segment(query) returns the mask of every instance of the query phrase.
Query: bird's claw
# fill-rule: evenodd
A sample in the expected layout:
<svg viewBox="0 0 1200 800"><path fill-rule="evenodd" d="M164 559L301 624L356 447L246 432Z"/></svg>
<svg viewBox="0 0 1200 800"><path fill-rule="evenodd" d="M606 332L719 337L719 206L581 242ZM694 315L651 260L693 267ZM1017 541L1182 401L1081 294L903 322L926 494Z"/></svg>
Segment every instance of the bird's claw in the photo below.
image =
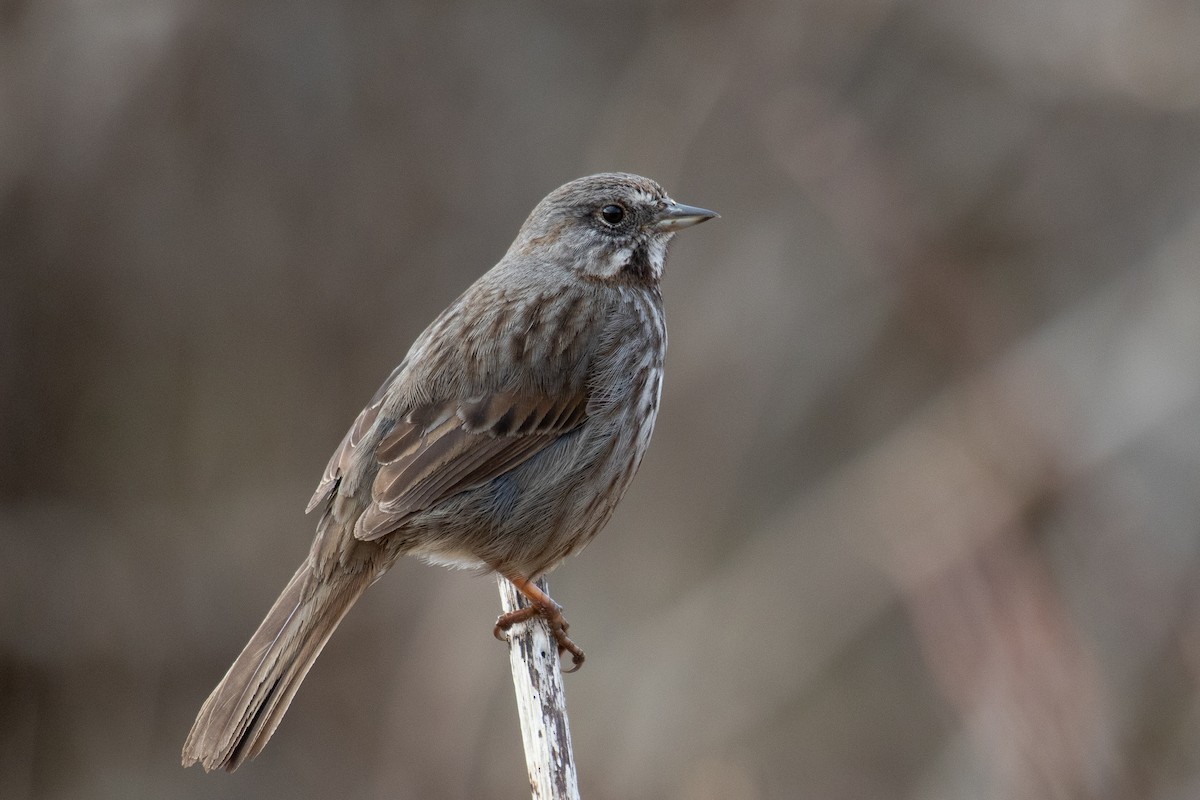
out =
<svg viewBox="0 0 1200 800"><path fill-rule="evenodd" d="M507 632L512 626L539 616L545 619L557 643L559 656L568 651L573 659L571 669L562 670L565 674L575 672L584 664L585 654L567 635L569 624L563 616L561 606L543 607L536 604L499 615L492 633L499 641L508 641Z"/></svg>

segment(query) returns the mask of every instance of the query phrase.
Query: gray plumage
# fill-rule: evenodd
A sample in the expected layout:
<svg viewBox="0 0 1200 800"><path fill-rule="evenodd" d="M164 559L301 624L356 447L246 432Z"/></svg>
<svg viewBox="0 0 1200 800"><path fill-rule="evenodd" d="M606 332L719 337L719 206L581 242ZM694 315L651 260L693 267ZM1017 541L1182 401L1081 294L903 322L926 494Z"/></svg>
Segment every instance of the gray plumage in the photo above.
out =
<svg viewBox="0 0 1200 800"><path fill-rule="evenodd" d="M532 211L505 256L431 323L356 420L333 455L308 508L322 511L310 553L247 645L201 709L183 750L183 763L232 770L265 746L310 666L340 620L365 589L404 554L447 566L494 570L523 586L583 547L608 520L635 473L650 440L659 401L666 334L659 284L668 244L676 230L716 215L674 203L653 180L614 172L575 180L552 193ZM568 640L558 607L548 597L529 595L579 664L583 654Z"/></svg>

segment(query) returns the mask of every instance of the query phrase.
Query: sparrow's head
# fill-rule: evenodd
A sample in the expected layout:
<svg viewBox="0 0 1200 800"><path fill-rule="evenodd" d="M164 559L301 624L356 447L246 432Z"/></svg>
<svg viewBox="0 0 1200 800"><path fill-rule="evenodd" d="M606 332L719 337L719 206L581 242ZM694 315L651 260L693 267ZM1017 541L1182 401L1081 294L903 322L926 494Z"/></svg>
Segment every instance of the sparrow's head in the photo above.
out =
<svg viewBox="0 0 1200 800"><path fill-rule="evenodd" d="M714 211L675 203L654 180L627 173L601 173L572 181L555 190L539 203L522 227L510 251L535 260L566 266L585 278L607 281L639 283L657 282L661 276L669 242L678 230L718 216Z"/></svg>

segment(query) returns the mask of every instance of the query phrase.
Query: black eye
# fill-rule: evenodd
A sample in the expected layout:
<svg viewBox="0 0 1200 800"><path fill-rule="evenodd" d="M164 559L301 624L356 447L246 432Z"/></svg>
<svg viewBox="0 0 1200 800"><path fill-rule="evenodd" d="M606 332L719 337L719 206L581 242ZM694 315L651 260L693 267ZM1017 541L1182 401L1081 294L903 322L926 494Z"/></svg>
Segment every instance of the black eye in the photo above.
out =
<svg viewBox="0 0 1200 800"><path fill-rule="evenodd" d="M601 208L601 217L609 225L616 225L621 222L625 215L625 209L618 205L611 204Z"/></svg>

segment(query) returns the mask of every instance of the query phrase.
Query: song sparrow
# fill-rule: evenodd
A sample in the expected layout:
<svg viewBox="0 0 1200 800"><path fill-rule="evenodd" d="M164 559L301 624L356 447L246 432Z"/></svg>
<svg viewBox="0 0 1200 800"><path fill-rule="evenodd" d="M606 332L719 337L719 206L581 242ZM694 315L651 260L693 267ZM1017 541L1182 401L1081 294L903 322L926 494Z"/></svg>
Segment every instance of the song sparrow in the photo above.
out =
<svg viewBox="0 0 1200 800"><path fill-rule="evenodd" d="M323 509L312 549L253 636L201 709L183 748L183 764L231 770L259 753L273 733L311 665L348 609L401 555L413 555L439 565L494 570L512 581L533 605L498 619L495 634L520 621L543 615L576 668L584 660L582 651L568 638L560 606L531 582L587 543L608 520L639 465L651 436L659 400L666 334L659 283L669 242L677 230L717 216L714 212L673 202L654 180L612 172L574 180L551 193L531 213L504 257L431 323L355 421L331 459L307 510Z"/></svg>

